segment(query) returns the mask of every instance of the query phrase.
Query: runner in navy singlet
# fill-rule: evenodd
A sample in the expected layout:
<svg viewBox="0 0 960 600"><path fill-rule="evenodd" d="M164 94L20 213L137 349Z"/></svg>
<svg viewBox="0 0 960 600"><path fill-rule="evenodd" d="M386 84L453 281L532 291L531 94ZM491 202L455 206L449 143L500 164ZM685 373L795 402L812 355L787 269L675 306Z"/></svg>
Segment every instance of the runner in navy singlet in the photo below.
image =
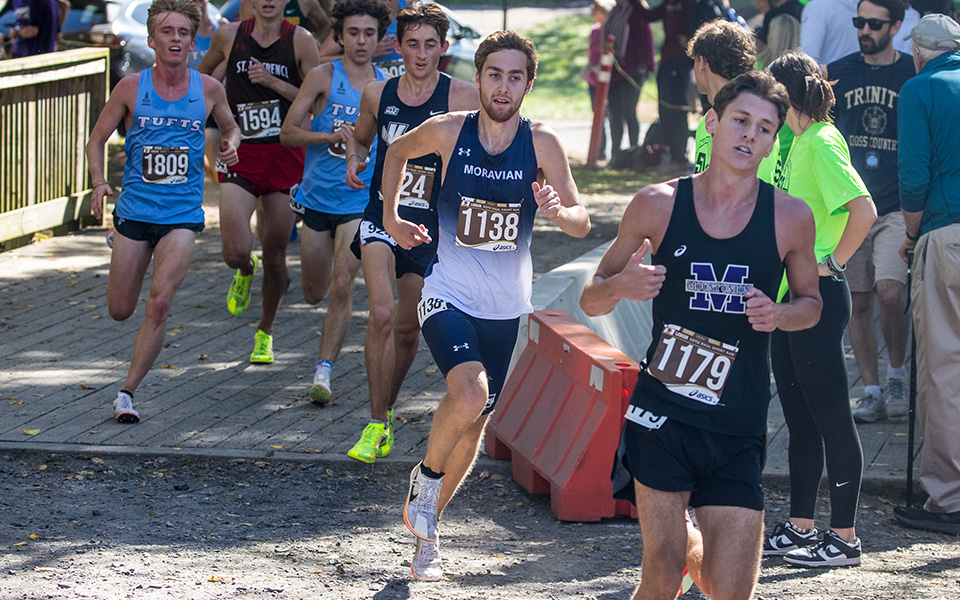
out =
<svg viewBox="0 0 960 600"><path fill-rule="evenodd" d="M212 114L222 134L218 158L228 165L236 164L240 134L231 114L222 84L186 67L200 20L198 8L192 0L154 0L147 13L148 43L156 52L156 66L123 78L112 92L90 136L86 150L93 186L92 211L98 220L102 213L104 196L114 192L104 178L104 145L122 120L126 125L126 161L122 190L115 206L115 230L107 295L110 316L118 321L130 318L138 304L144 276L152 258L156 258L142 325L134 342L133 357L123 387L114 401L114 418L121 423L138 423L139 415L132 405L133 394L157 357L164 341L166 320L176 292L185 278L197 233L204 228L203 199L204 124Z"/></svg>
<svg viewBox="0 0 960 600"><path fill-rule="evenodd" d="M368 463L390 453L393 443L393 407L406 374L416 354L419 340L417 309L425 270L435 254L435 246L411 251L400 248L382 227L383 204L380 186L383 154L396 138L433 116L452 110L471 110L481 106L475 85L451 78L438 70L439 60L447 49L446 34L450 22L437 4L415 2L406 6L397 16L398 48L407 66L402 76L369 84L363 91L353 137L347 140L347 165L346 182L353 189L369 189L369 201L353 245L355 253L361 260L370 309L365 342L365 359L372 418L347 456ZM436 217L433 207L440 183L439 172L442 165L436 155L414 159L405 173L401 203L406 217L435 227ZM361 176L372 166L368 164L370 148L376 138L377 144L376 160L370 185ZM399 298L394 300L394 284Z"/></svg>
<svg viewBox="0 0 960 600"><path fill-rule="evenodd" d="M370 195L364 190L354 190L346 185L346 141L352 133L357 118L362 90L368 83L385 79L385 74L371 64L371 56L390 22L387 10L378 0L339 0L333 7L333 38L342 44L345 58L315 67L307 76L282 127L281 140L285 145L307 146L307 159L303 180L296 197L291 200L291 207L302 216L301 265L304 298L311 304L318 304L329 293L329 304L324 318L318 359L310 395L312 402L322 405L332 402L331 375L352 318L353 284L361 261L349 250ZM310 129L301 124L309 112L314 115Z"/></svg>
<svg viewBox="0 0 960 600"><path fill-rule="evenodd" d="M436 522L474 463L484 428L505 379L522 314L531 312L532 268L530 249L534 218L538 208L566 234L582 238L590 231L590 219L580 200L558 135L544 124L531 122L518 114L523 98L532 88L538 58L532 42L511 31L493 33L480 44L475 60L482 110L435 117L391 143L383 168L384 226L401 248L412 248L439 240L437 255L428 268L418 312L430 351L446 379L448 391L436 411L424 460L413 469L404 514L406 524L419 540L410 566L416 579L433 580L443 577ZM403 217L402 209L408 162L427 153L442 158L442 186L437 202L438 226L432 229Z"/></svg>
<svg viewBox="0 0 960 600"><path fill-rule="evenodd" d="M318 48L308 31L283 20L283 0L254 0L255 17L238 23L230 23L218 29L211 42L211 47L200 66L201 73L213 73L226 60L225 79L228 99L241 131L240 162L221 175L220 219L224 260L228 266L237 270L227 296L227 310L236 317L245 313L250 301L252 280L261 259L252 253L253 243L249 220L259 205L257 231L261 242L263 267L262 310L250 363L272 363L274 359L272 332L275 317L289 282L286 260L286 249L296 217L289 207L289 189L302 178L305 154L303 148L282 146L279 141L280 128L305 74L318 64Z"/></svg>
<svg viewBox="0 0 960 600"><path fill-rule="evenodd" d="M790 106L785 89L766 72L751 71L733 79L718 91L706 116L706 131L714 137L709 167L699 175L645 187L625 210L618 235L603 257L594 278L586 285L579 305L589 316L609 313L621 298L653 301L653 332L644 367L631 399L613 473L613 495L636 502L644 545L641 581L634 598L675 598L683 576L685 559L692 577L706 596L750 599L758 578L763 524L762 467L764 460L770 370L767 355L771 330L802 330L817 323L821 306L813 248L814 220L805 203L757 179L758 165L771 149ZM784 270L789 274L791 302L773 302ZM695 507L699 531L684 518L687 506ZM642 262L652 251L652 265Z"/></svg>

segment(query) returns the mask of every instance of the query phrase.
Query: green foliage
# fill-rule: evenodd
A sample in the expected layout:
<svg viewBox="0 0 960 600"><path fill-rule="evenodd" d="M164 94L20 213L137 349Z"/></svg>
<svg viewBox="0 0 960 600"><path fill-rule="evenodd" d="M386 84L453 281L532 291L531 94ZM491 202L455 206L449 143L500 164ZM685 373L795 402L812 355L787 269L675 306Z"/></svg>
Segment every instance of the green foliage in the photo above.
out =
<svg viewBox="0 0 960 600"><path fill-rule="evenodd" d="M590 27L593 21L589 15L563 17L522 32L531 39L537 48L539 57L538 73L531 94L524 100L523 114L531 118L540 119L589 119L591 114L587 85L580 75L587 63Z"/></svg>

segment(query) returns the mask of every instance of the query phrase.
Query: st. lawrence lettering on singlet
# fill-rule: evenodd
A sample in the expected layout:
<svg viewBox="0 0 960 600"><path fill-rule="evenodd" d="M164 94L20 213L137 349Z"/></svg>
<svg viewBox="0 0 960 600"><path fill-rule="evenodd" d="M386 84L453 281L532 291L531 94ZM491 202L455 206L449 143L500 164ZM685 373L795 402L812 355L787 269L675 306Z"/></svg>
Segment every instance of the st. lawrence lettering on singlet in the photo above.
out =
<svg viewBox="0 0 960 600"><path fill-rule="evenodd" d="M251 63L251 58L256 58L270 74L299 88L302 81L297 65L294 44L295 26L286 21L281 22L280 38L265 48L259 45L253 37L254 18L240 23L228 60L225 81L229 105L240 128L242 143L278 143L280 129L292 102L266 86L252 83L247 72Z"/></svg>
<svg viewBox="0 0 960 600"><path fill-rule="evenodd" d="M422 297L446 301L472 316L488 319L511 319L531 311L532 265L530 250L534 218L538 207L532 191L532 182L536 181L538 169L530 120L521 117L518 131L510 146L498 155L490 155L484 149L478 137L478 111L473 111L466 117L447 167L437 203L440 233L437 257L427 270Z"/></svg>
<svg viewBox="0 0 960 600"><path fill-rule="evenodd" d="M767 407L770 397L768 351L770 334L754 331L747 318L745 293L754 286L773 299L784 271L776 240L774 213L774 188L762 181L752 216L742 231L731 238L717 239L709 236L701 227L694 204L692 179L683 177L679 182L673 210L667 230L652 262L666 267L667 276L659 295L653 301L652 340L646 355L646 370L641 374L632 403L637 408L713 432L731 435L761 435L765 432Z"/></svg>

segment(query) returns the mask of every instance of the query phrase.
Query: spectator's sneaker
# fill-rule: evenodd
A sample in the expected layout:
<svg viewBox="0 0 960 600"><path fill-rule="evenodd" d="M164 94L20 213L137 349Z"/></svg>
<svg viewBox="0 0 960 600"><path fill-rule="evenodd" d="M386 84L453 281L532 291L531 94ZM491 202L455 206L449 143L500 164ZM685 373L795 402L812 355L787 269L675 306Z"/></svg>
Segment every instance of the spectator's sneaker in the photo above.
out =
<svg viewBox="0 0 960 600"><path fill-rule="evenodd" d="M784 555L793 550L811 546L819 542L818 537L819 531L815 528L811 528L807 533L801 533L791 522L787 521L776 526L770 536L764 540L762 554L764 556L769 556Z"/></svg>
<svg viewBox="0 0 960 600"><path fill-rule="evenodd" d="M360 439L348 452L348 456L356 460L367 463L373 463L377 457L387 456L382 451L382 447L387 439L387 433L384 423L368 423L363 431Z"/></svg>
<svg viewBox="0 0 960 600"><path fill-rule="evenodd" d="M872 423L877 421L886 419L888 417L886 404L883 398L875 396L871 394L867 394L857 401L857 406L853 411L853 416L856 423Z"/></svg>
<svg viewBox="0 0 960 600"><path fill-rule="evenodd" d="M274 362L273 341L273 336L258 329L255 335L255 347L250 357L250 362L256 364L270 364Z"/></svg>
<svg viewBox="0 0 960 600"><path fill-rule="evenodd" d="M392 408L388 410L388 417L386 431L387 433L387 437L381 447L381 454L377 457L381 457L389 455L392 449L394 442L394 412Z"/></svg>
<svg viewBox="0 0 960 600"><path fill-rule="evenodd" d="M912 528L955 535L960 535L960 511L949 513L933 513L918 507L894 507L894 517L903 525Z"/></svg>
<svg viewBox="0 0 960 600"><path fill-rule="evenodd" d="M114 418L118 423L129 424L134 424L139 422L140 418L138 412L132 408L132 397L128 394L124 392L118 392L117 396L114 402Z"/></svg>
<svg viewBox="0 0 960 600"><path fill-rule="evenodd" d="M884 391L884 395L887 405L887 413L889 417L894 418L902 417L907 415L909 411L906 390L906 386L904 378L899 378L889 377L887 381L887 386Z"/></svg>
<svg viewBox="0 0 960 600"><path fill-rule="evenodd" d="M413 575L417 580L426 581L439 581L443 578L442 563L439 548L439 539L432 541L427 541L417 538L415 553L411 563L411 570Z"/></svg>
<svg viewBox="0 0 960 600"><path fill-rule="evenodd" d="M843 540L832 531L828 531L816 545L790 551L784 556L784 560L791 565L806 567L823 567L856 566L861 564L861 543L859 538L855 539L853 543L848 543Z"/></svg>
<svg viewBox="0 0 960 600"><path fill-rule="evenodd" d="M436 541L438 501L442 482L442 477L438 479L429 478L421 473L422 461L412 469L410 476L410 485L404 508L404 522L413 534L425 541Z"/></svg>
<svg viewBox="0 0 960 600"><path fill-rule="evenodd" d="M251 259L253 263L253 270L251 274L246 276L238 269L235 275L227 296L227 307L229 312L235 316L239 316L243 315L249 305L251 296L251 284L259 263L259 259L255 254L251 254Z"/></svg>
<svg viewBox="0 0 960 600"><path fill-rule="evenodd" d="M324 406L330 404L332 398L330 376L329 370L323 367L318 367L311 387L309 392L312 403Z"/></svg>

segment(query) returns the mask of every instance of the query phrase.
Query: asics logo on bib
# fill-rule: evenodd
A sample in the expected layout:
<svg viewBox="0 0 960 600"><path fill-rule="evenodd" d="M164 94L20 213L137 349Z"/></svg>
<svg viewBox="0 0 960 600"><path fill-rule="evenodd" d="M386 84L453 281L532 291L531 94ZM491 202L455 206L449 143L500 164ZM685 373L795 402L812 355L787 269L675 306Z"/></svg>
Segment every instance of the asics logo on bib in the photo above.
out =
<svg viewBox="0 0 960 600"><path fill-rule="evenodd" d="M137 116L139 128L176 128L187 129L192 132L201 131L204 122L200 120L195 120L172 117L159 117Z"/></svg>
<svg viewBox="0 0 960 600"><path fill-rule="evenodd" d="M347 116L355 116L358 112L358 108L354 106L348 106L338 103L331 103L332 116L339 116L342 111Z"/></svg>
<svg viewBox="0 0 960 600"><path fill-rule="evenodd" d="M696 310L741 314L745 313L745 304L742 297L752 285L746 282L749 272L749 265L727 265L722 281L717 279L713 263L699 263L693 262L691 266L691 274L695 278L686 280L685 291L693 294L689 302L689 310Z"/></svg>
<svg viewBox="0 0 960 600"><path fill-rule="evenodd" d="M381 137L388 145L402 135L409 129L409 125L405 123L390 122L390 123L382 128Z"/></svg>

